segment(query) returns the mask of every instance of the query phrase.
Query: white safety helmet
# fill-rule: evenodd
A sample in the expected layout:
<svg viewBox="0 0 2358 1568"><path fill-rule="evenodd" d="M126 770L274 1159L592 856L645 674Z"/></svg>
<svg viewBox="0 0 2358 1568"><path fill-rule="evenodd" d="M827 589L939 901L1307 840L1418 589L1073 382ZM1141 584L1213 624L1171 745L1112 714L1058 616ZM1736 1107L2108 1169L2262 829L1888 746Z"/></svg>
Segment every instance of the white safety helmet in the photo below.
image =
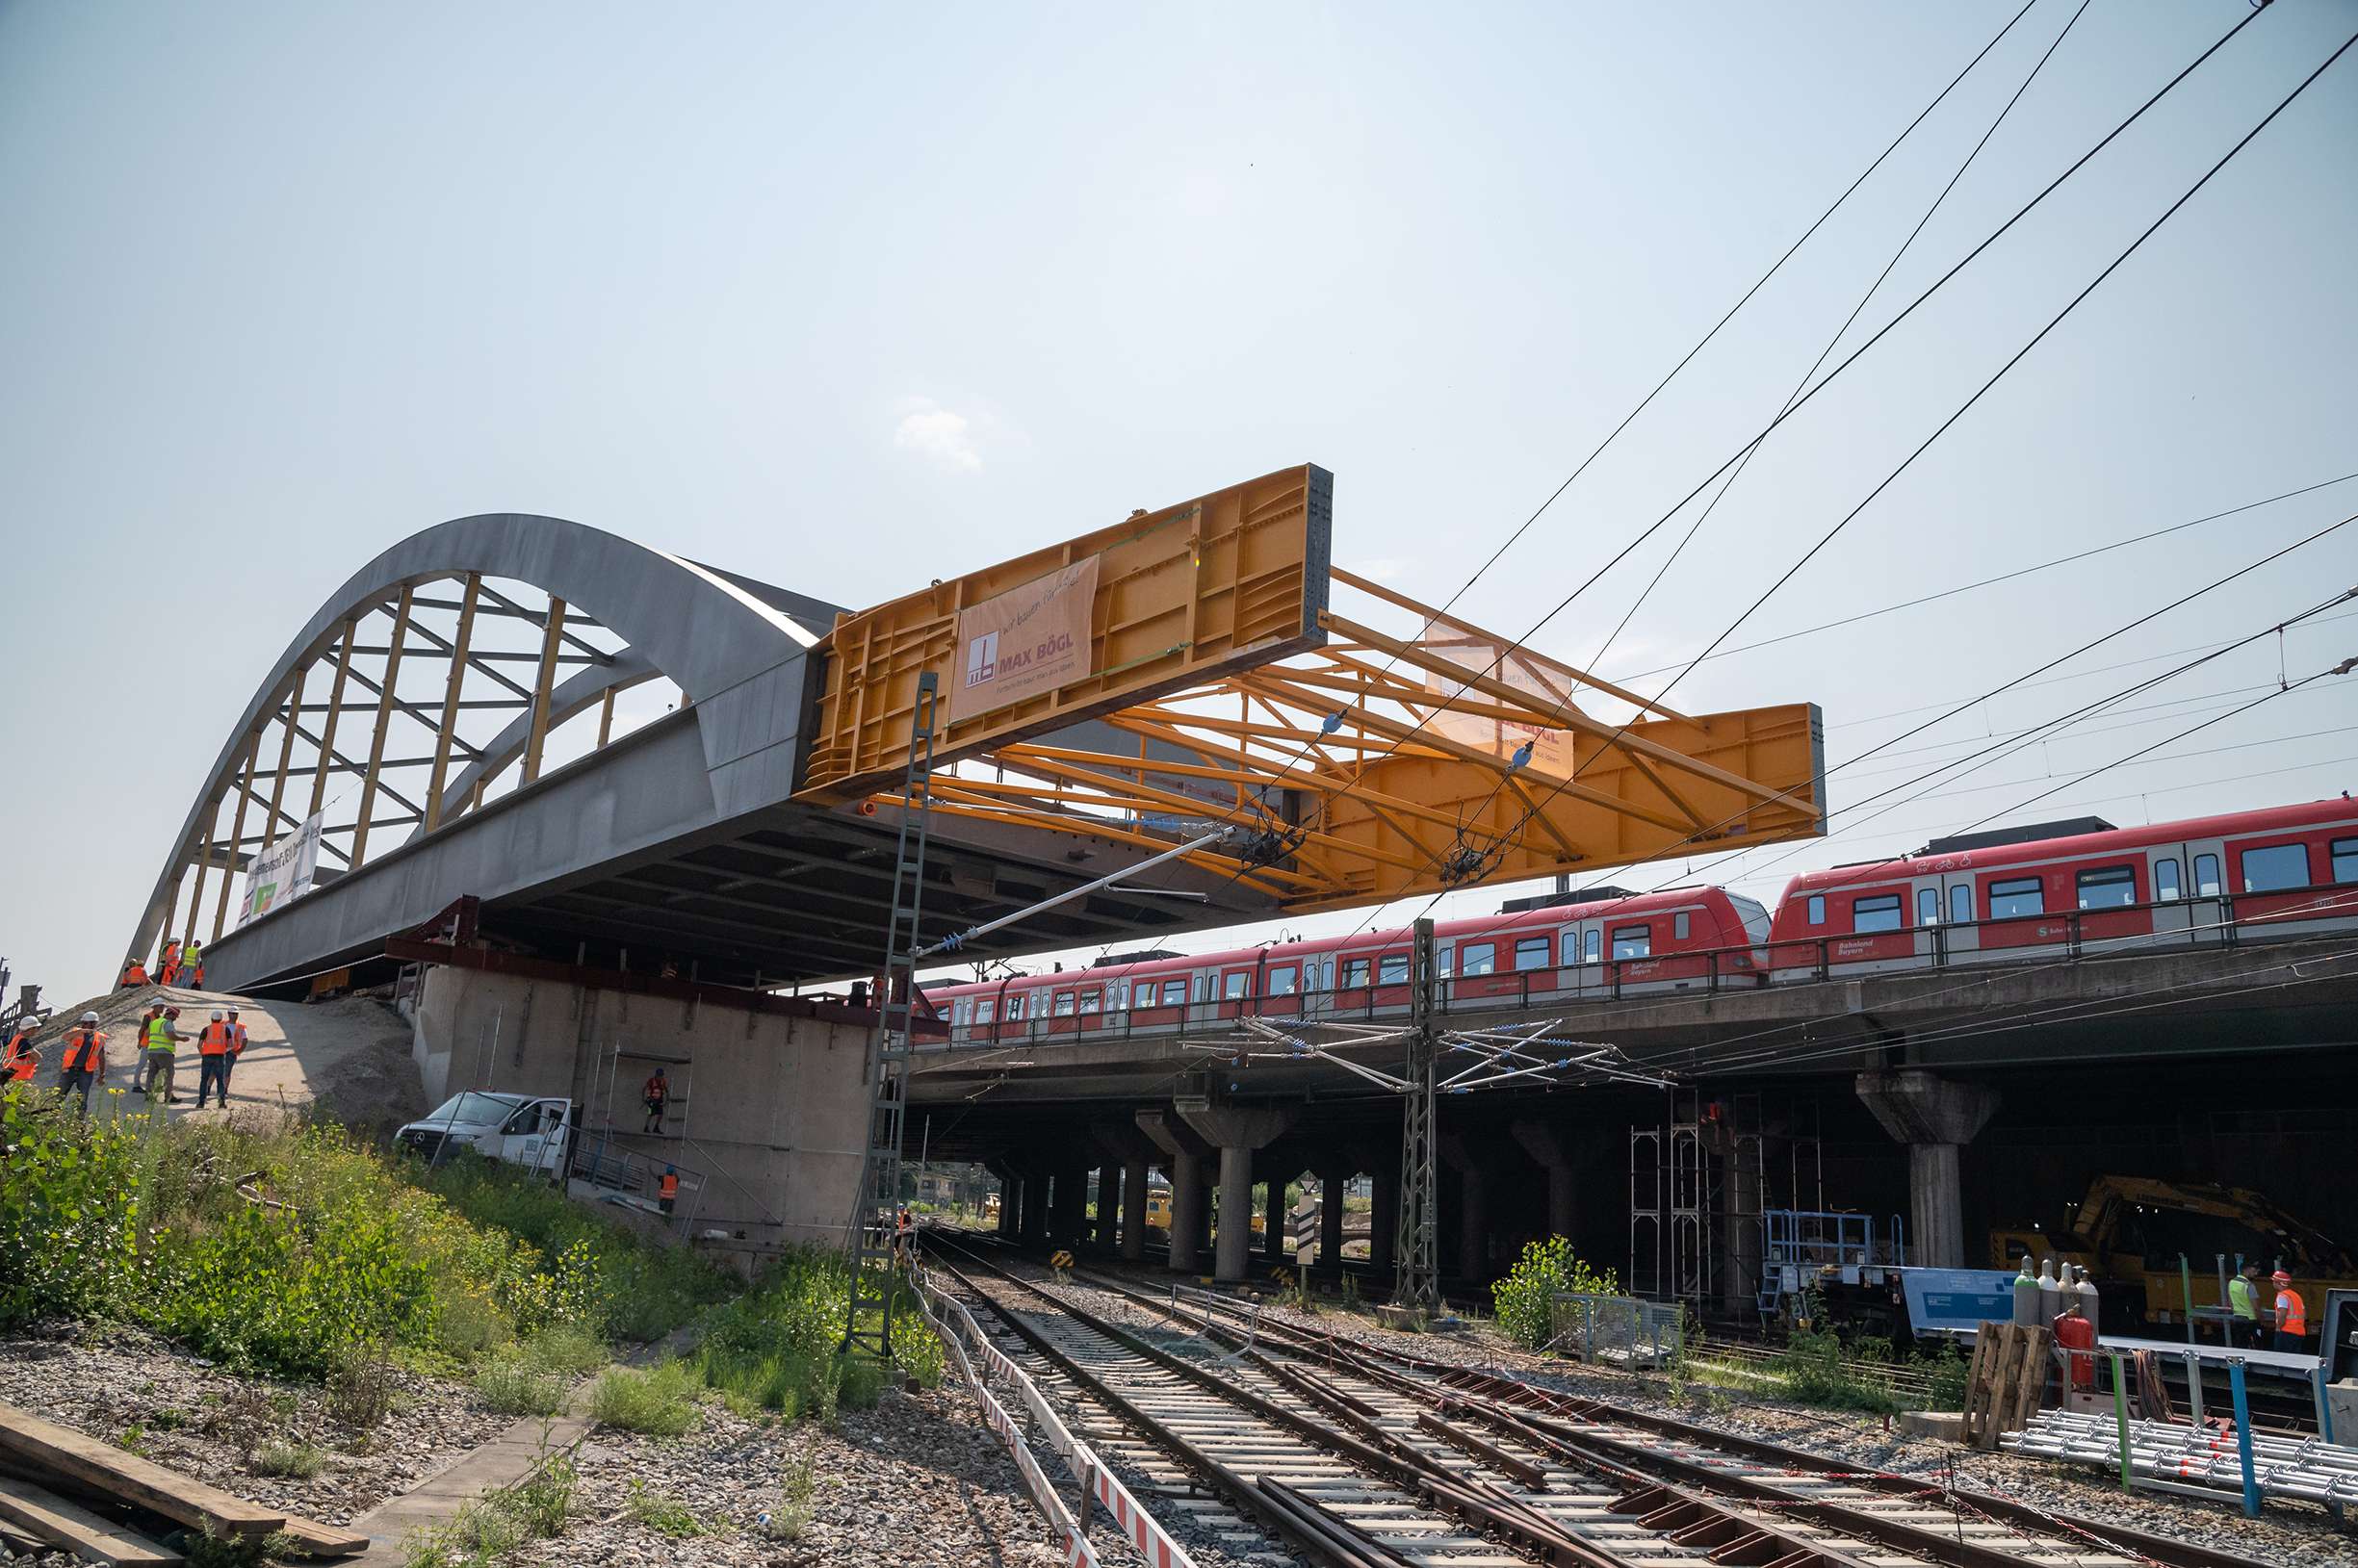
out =
<svg viewBox="0 0 2358 1568"><path fill-rule="evenodd" d="M100 1021L98 1014L94 1011L86 1011L80 1016L78 1022L85 1024L94 1024Z"/></svg>
<svg viewBox="0 0 2358 1568"><path fill-rule="evenodd" d="M220 1009L216 1009L211 1012L210 1017L212 1021L222 1021L224 1016L223 1013Z"/></svg>

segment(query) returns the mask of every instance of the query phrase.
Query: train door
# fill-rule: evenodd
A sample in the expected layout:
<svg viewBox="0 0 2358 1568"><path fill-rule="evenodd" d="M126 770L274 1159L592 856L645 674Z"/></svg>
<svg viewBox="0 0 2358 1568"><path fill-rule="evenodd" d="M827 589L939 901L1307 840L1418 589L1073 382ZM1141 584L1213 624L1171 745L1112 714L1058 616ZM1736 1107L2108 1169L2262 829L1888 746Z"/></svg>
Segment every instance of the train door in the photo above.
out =
<svg viewBox="0 0 2358 1568"><path fill-rule="evenodd" d="M1250 1011L1256 964L1228 965L1221 970L1218 1015L1223 1017L1238 1017Z"/></svg>
<svg viewBox="0 0 2358 1568"><path fill-rule="evenodd" d="M2224 873L2226 850L2222 837L2186 842L2186 892L2190 940L2195 945L2226 943L2234 934L2229 930L2227 891Z"/></svg>
<svg viewBox="0 0 2358 1568"><path fill-rule="evenodd" d="M2151 911L2154 938L2158 944L2176 944L2191 941L2192 919L2189 875L2190 861L2186 843L2154 846L2147 851L2149 898L2156 907Z"/></svg>
<svg viewBox="0 0 2358 1568"><path fill-rule="evenodd" d="M1607 988L1603 966L1604 922L1599 919L1585 919L1562 928L1561 949L1563 983L1576 992L1585 993Z"/></svg>
<svg viewBox="0 0 2358 1568"><path fill-rule="evenodd" d="M1975 879L1969 871L1944 872L1934 879L1941 902L1942 924L1939 935L1939 945L1945 963L1968 962L1982 947Z"/></svg>

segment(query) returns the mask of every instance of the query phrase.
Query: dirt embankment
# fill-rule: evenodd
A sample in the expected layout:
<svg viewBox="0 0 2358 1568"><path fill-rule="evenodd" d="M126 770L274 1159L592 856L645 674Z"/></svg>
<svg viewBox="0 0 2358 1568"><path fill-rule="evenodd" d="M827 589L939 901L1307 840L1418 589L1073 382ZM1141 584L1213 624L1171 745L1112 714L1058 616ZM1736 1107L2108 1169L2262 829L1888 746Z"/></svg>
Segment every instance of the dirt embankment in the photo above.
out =
<svg viewBox="0 0 2358 1568"><path fill-rule="evenodd" d="M184 989L148 986L111 993L61 1009L37 1044L42 1059L40 1082L53 1082L61 1036L85 1010L95 1010L108 1039L106 1087L132 1092L143 1077L138 1024L150 1001L160 996L182 1009L176 1025L185 1038L175 1057L174 1104L164 1109L172 1118L194 1115L199 1068L195 1039L214 1010L237 1005L249 1043L231 1074L231 1108L264 1107L293 1111L314 1110L335 1120L382 1133L428 1110L411 1052L411 1024L387 1004L350 996L318 1004L268 1001ZM134 1114L149 1108L135 1092L91 1102L94 1114Z"/></svg>

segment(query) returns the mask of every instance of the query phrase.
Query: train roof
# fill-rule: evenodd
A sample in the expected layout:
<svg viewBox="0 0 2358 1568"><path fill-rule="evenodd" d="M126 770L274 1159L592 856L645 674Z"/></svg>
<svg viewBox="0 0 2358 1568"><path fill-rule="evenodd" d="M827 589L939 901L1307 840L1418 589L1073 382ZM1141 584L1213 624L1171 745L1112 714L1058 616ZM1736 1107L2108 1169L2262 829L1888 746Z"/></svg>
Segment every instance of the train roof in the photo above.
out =
<svg viewBox="0 0 2358 1568"><path fill-rule="evenodd" d="M2258 833L2309 828L2343 821L2358 823L2358 803L2345 795L2308 803L2157 823L2144 826L2065 834L2059 836L1989 844L1948 853L1927 852L1801 874L1788 883L1781 903L1800 894L1836 887L1858 887L1881 880L1901 881L1928 870L1970 870L2135 850L2185 840L2234 837Z"/></svg>
<svg viewBox="0 0 2358 1568"><path fill-rule="evenodd" d="M1205 967L1259 963L1264 956L1281 963L1289 955L1333 952L1356 955L1385 951L1408 940L1408 928L1393 927L1335 937L1308 938L1188 955L1165 955L1124 964L1120 959L1029 975L1013 975L991 981L926 986L929 994L979 994L1011 984L1062 983L1087 985L1142 974L1182 973ZM1725 890L1711 885L1691 885L1650 892L1604 897L1620 889L1598 888L1592 899L1499 914L1474 916L1436 923L1437 938L1472 938L1531 928L1552 929L1559 924L1609 912L1632 917L1694 905L1700 899L1725 895Z"/></svg>

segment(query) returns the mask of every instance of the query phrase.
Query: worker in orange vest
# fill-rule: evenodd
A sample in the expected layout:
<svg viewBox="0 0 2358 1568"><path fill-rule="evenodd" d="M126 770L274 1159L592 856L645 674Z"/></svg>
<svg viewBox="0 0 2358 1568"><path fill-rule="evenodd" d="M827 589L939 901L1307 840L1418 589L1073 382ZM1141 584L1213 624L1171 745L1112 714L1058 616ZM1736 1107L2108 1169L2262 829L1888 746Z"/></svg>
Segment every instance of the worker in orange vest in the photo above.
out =
<svg viewBox="0 0 2358 1568"><path fill-rule="evenodd" d="M179 961L180 979L182 984L193 989L202 989L204 979L203 968L203 953L201 943L192 937L186 944Z"/></svg>
<svg viewBox="0 0 2358 1568"><path fill-rule="evenodd" d="M77 1027L64 1037L59 1086L61 1094L78 1094L82 1114L87 1116L91 1088L104 1079L106 1035L97 1028L98 1016L96 1011L86 1011L80 1017Z"/></svg>
<svg viewBox="0 0 2358 1568"><path fill-rule="evenodd" d="M137 955L127 960L118 979L118 989L132 989L148 984L147 972Z"/></svg>
<svg viewBox="0 0 2358 1568"><path fill-rule="evenodd" d="M199 1033L197 1041L200 1058L200 1075L197 1106L200 1110L205 1106L208 1091L218 1089L219 1103L225 1111L230 1045L234 1037L221 1010L212 1010L210 1020Z"/></svg>
<svg viewBox="0 0 2358 1568"><path fill-rule="evenodd" d="M169 938L161 953L157 977L158 985L170 986L177 982L180 964L180 941L176 938Z"/></svg>
<svg viewBox="0 0 2358 1568"><path fill-rule="evenodd" d="M667 1165L659 1184L659 1201L661 1212L668 1215L674 1212L680 1183L675 1167Z"/></svg>
<svg viewBox="0 0 2358 1568"><path fill-rule="evenodd" d="M2300 1295L2292 1288L2292 1278L2287 1271L2279 1269L2272 1274L2272 1281L2277 1288L2275 1298L2275 1336L2273 1348L2279 1351L2298 1354L2303 1351L2306 1332L2305 1304Z"/></svg>
<svg viewBox="0 0 2358 1568"><path fill-rule="evenodd" d="M0 1080L30 1083L36 1072L39 1059L31 1043L39 1026L37 1022L28 1021L15 1031L0 1050Z"/></svg>
<svg viewBox="0 0 2358 1568"><path fill-rule="evenodd" d="M663 1120L669 1093L669 1088L664 1069L660 1064L643 1087L643 1099L646 1110L646 1120L641 1133L661 1135L663 1130Z"/></svg>
<svg viewBox="0 0 2358 1568"><path fill-rule="evenodd" d="M247 1042L247 1030L240 1020L238 1007L233 1004L226 1009L226 1019L231 1035L228 1052L221 1071L224 1094L232 1070L239 1061Z"/></svg>

